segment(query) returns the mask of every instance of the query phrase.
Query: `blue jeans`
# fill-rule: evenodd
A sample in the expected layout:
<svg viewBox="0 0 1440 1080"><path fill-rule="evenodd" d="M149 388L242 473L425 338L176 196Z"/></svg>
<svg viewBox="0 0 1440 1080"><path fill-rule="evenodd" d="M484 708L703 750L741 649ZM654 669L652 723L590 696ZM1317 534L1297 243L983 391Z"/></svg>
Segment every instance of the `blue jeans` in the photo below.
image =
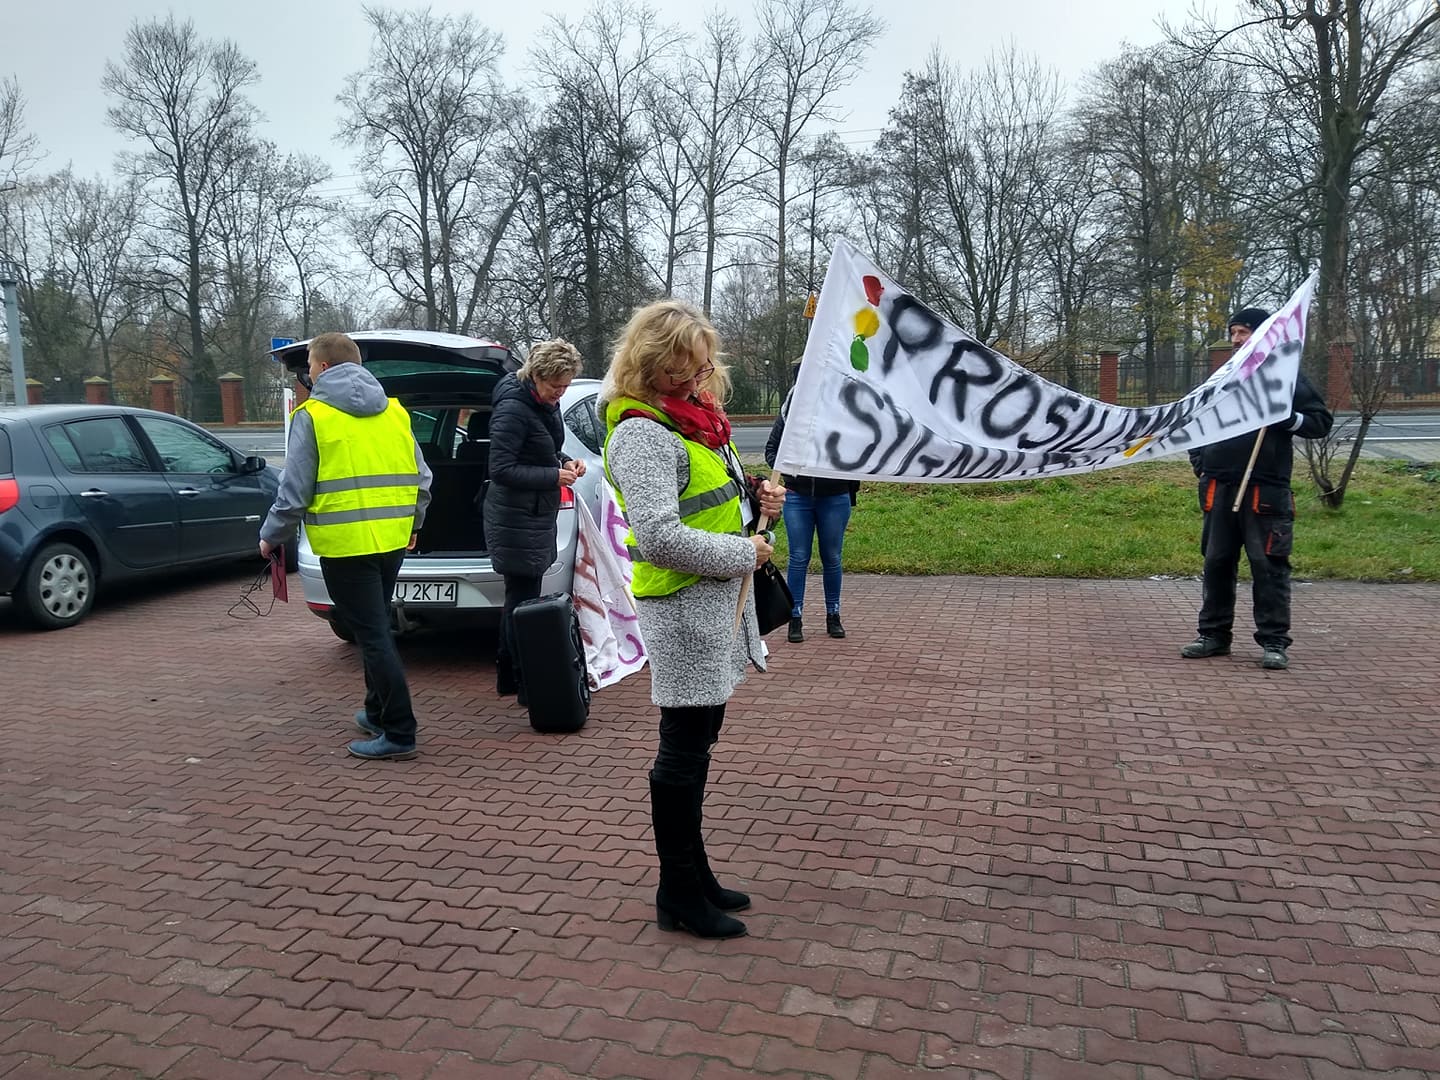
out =
<svg viewBox="0 0 1440 1080"><path fill-rule="evenodd" d="M839 613L842 575L841 557L845 530L851 515L850 496L846 494L814 497L792 491L786 494L783 511L789 554L787 581L794 600L792 617L799 618L802 613L806 576L814 539L818 535L826 613Z"/></svg>

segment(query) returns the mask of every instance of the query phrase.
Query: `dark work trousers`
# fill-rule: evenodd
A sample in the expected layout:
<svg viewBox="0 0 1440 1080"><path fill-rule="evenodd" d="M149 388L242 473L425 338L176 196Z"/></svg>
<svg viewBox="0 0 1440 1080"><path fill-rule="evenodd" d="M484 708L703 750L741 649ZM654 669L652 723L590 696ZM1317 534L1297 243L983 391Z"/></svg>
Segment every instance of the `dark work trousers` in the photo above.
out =
<svg viewBox="0 0 1440 1080"><path fill-rule="evenodd" d="M497 649L497 669L520 675L513 629L513 613L516 606L525 601L539 598L543 577L504 574L505 593Z"/></svg>
<svg viewBox="0 0 1440 1080"><path fill-rule="evenodd" d="M710 750L718 740L726 707L724 703L714 706L680 707L660 707L659 746L650 778L657 784L684 786L704 783L710 760Z"/></svg>
<svg viewBox="0 0 1440 1080"><path fill-rule="evenodd" d="M380 554L320 559L321 571L337 615L352 631L361 653L366 689L364 706L367 717L382 728L389 740L406 746L415 744L417 726L404 669L391 632L390 608L394 587L406 551L400 550Z"/></svg>
<svg viewBox="0 0 1440 1080"><path fill-rule="evenodd" d="M1275 513L1258 513L1253 507L1253 486L1238 511L1233 511L1235 485L1216 485L1212 507L1205 514L1202 538L1204 560L1202 605L1198 620L1198 634L1229 642L1232 636L1240 551L1246 552L1251 570L1256 642L1262 646L1290 647L1291 577L1290 557L1293 545L1293 502L1288 488L1265 486Z"/></svg>

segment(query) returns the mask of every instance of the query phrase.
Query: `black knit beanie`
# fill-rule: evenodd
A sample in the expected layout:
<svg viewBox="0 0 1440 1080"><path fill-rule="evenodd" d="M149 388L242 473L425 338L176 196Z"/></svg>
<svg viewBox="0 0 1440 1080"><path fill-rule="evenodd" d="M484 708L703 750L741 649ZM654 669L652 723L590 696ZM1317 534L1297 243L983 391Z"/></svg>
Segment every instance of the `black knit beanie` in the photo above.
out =
<svg viewBox="0 0 1440 1080"><path fill-rule="evenodd" d="M1255 332L1264 321L1269 318L1271 313L1261 308L1252 307L1236 311L1230 318L1227 324L1227 328L1237 325L1242 325Z"/></svg>

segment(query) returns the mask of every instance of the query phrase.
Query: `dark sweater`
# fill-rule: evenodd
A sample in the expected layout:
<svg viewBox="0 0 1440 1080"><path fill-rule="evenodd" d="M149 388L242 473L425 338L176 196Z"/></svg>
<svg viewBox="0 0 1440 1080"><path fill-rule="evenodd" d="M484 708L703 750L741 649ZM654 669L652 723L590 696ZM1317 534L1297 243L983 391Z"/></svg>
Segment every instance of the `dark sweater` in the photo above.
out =
<svg viewBox="0 0 1440 1080"><path fill-rule="evenodd" d="M1293 468L1293 438L1314 439L1328 434L1335 420L1320 394L1304 375L1299 374L1296 383L1290 420L1267 426L1251 477L1251 483L1289 485ZM1196 476L1237 485L1244 473L1254 446L1257 432L1249 433L1189 451L1189 457Z"/></svg>

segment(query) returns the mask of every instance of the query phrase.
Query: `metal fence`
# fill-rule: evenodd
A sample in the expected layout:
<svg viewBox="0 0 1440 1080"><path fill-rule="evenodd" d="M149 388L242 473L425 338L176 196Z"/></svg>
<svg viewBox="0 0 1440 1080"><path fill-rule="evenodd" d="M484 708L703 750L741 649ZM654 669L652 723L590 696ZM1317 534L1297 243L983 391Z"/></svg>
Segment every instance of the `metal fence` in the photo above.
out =
<svg viewBox="0 0 1440 1080"><path fill-rule="evenodd" d="M1385 390L1384 408L1398 408L1440 405L1440 357L1419 360L1378 361L1373 367L1374 377ZM1175 400L1205 380L1210 373L1208 364L1193 359L1190 363L1157 363L1153 373L1156 403ZM1035 369L1045 378L1090 397L1099 397L1101 361L1096 357L1085 357L1066 367L1054 366ZM1142 359L1122 356L1118 366L1117 404L1136 406L1151 403L1146 371Z"/></svg>

